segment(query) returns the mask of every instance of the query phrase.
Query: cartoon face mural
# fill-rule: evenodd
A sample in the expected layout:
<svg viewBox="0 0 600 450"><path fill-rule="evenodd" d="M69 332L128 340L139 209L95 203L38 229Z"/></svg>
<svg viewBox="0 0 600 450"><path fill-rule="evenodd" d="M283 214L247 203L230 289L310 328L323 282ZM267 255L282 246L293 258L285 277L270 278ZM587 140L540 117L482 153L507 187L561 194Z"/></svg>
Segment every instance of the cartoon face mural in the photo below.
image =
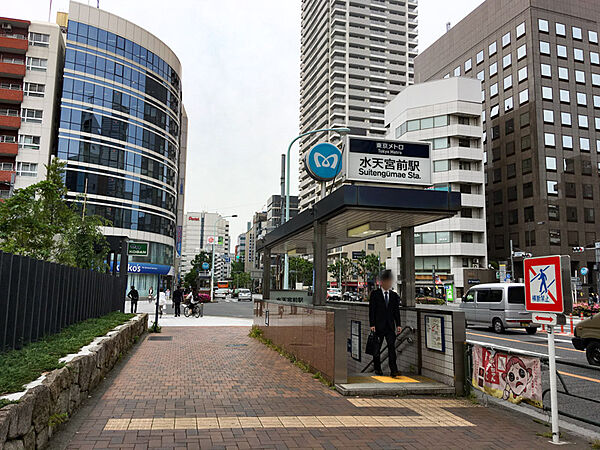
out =
<svg viewBox="0 0 600 450"><path fill-rule="evenodd" d="M513 399L524 394L526 392L532 376L532 370L526 367L525 363L517 356L512 356L507 362L505 371L502 375L502 379L506 382L503 398L508 399L512 393Z"/></svg>

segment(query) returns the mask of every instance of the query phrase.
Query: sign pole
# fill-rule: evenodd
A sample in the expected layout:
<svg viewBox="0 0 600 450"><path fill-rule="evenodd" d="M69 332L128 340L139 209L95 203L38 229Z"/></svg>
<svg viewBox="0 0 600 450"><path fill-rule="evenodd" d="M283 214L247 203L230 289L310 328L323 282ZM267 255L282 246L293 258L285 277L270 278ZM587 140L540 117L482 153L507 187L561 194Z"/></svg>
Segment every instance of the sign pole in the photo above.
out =
<svg viewBox="0 0 600 450"><path fill-rule="evenodd" d="M558 407L557 391L556 370L555 347L554 327L551 324L548 328L548 346L549 360L550 382L551 406L552 443L559 444L559 430Z"/></svg>

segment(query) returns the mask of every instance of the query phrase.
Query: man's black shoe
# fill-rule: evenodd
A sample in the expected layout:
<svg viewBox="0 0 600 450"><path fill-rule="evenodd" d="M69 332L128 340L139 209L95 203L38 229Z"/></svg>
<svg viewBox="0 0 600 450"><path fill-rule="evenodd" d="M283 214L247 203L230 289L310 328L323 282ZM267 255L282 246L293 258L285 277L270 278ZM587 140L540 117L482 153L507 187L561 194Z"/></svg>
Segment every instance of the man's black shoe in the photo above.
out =
<svg viewBox="0 0 600 450"><path fill-rule="evenodd" d="M375 370L375 375L379 376L383 376L383 372L380 370Z"/></svg>
<svg viewBox="0 0 600 450"><path fill-rule="evenodd" d="M390 375L390 377L395 378L401 376L400 373L401 372L392 372Z"/></svg>

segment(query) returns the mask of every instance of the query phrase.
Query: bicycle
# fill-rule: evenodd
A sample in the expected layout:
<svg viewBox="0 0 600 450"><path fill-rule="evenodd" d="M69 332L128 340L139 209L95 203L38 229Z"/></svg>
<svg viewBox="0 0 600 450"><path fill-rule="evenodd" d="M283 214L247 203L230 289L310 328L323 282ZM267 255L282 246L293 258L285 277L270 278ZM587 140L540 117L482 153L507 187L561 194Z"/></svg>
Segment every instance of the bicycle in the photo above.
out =
<svg viewBox="0 0 600 450"><path fill-rule="evenodd" d="M183 313L185 317L189 317L193 315L195 318L203 317L203 304L201 303L195 303L186 305L185 306L183 310Z"/></svg>

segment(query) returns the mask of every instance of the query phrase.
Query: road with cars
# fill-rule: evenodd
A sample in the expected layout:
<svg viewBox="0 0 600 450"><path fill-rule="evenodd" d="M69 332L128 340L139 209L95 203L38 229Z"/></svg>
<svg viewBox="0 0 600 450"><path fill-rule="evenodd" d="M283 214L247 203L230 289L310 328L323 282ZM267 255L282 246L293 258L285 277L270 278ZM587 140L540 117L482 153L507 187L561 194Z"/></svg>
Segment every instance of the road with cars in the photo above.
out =
<svg viewBox="0 0 600 450"><path fill-rule="evenodd" d="M571 335L560 333L560 327L556 327L558 333L555 337L555 342L558 372L565 384L567 391L572 394L585 398L586 400L569 396L563 393L565 389L560 380L558 381L559 399L559 410L591 420L600 424L600 367L594 367L588 366L585 351L576 350L571 343ZM530 336L523 330L509 330L501 334L494 333L490 328L468 327L467 332L467 340L473 343L490 344L511 349L535 353L539 356L548 356L547 333L541 330ZM542 365L542 380L544 390L549 387L548 369L547 365ZM600 432L600 426L585 424L585 427ZM548 392L543 398L545 404L549 404L550 398ZM583 424L568 418L561 416L562 420ZM574 366L569 363L581 365L587 367ZM597 404L590 400L597 400Z"/></svg>

